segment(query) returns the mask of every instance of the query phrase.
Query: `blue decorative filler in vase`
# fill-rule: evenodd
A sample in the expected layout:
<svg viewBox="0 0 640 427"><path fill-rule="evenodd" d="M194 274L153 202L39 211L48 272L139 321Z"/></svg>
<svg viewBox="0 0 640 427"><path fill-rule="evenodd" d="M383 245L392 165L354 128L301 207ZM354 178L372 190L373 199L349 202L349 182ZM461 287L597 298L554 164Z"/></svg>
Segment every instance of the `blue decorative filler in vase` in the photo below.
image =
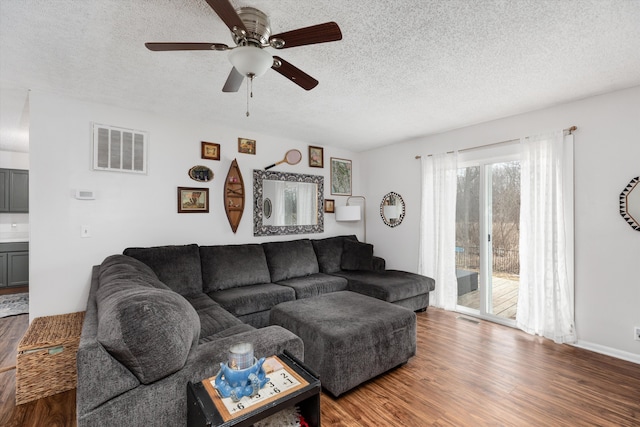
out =
<svg viewBox="0 0 640 427"><path fill-rule="evenodd" d="M262 366L265 360L264 356L261 360L256 360L253 353L253 346L249 343L243 343L232 346L229 350L229 363L220 363L220 370L215 379L215 387L224 398L230 397L234 401L238 401L243 397L256 395L259 391L269 380L266 375Z"/></svg>
<svg viewBox="0 0 640 427"><path fill-rule="evenodd" d="M236 370L229 368L228 363L220 363L220 371L216 377L215 382L215 387L223 397L230 397L234 401L238 401L245 396L255 396L259 391L269 380L262 367L265 360L264 357L256 361L250 368Z"/></svg>

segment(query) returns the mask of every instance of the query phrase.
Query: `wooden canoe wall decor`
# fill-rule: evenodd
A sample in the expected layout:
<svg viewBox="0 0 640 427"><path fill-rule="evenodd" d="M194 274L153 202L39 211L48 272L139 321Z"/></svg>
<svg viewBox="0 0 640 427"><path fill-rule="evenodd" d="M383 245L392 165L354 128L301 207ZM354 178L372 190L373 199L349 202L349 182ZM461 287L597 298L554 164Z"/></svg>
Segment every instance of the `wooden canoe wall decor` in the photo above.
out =
<svg viewBox="0 0 640 427"><path fill-rule="evenodd" d="M232 230L235 234L243 214L245 202L245 192L243 179L236 158L232 162L225 180L224 193L224 204L227 217Z"/></svg>

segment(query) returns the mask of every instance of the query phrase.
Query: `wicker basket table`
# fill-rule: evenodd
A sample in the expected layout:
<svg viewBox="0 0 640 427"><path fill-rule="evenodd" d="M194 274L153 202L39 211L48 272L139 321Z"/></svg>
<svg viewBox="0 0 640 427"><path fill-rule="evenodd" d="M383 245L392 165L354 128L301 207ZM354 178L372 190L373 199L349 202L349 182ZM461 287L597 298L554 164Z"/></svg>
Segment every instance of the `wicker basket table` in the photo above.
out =
<svg viewBox="0 0 640 427"><path fill-rule="evenodd" d="M85 312L77 312L68 314L35 318L32 322L18 346L18 351L16 369L16 405L55 394L75 388L77 383L76 357Z"/></svg>

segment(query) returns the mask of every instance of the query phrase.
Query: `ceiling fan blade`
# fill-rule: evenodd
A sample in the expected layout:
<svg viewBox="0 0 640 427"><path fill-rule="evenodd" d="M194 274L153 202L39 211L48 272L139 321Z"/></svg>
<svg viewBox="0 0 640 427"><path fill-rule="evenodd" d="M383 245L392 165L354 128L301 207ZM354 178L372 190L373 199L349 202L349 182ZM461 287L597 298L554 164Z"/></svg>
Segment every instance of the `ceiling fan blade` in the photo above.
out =
<svg viewBox="0 0 640 427"><path fill-rule="evenodd" d="M237 71L235 67L233 67L223 87L222 92L237 92L239 89L244 79L243 75Z"/></svg>
<svg viewBox="0 0 640 427"><path fill-rule="evenodd" d="M301 70L279 57L274 56L274 64L272 68L279 73L304 89L308 91L316 87L319 82L315 79Z"/></svg>
<svg viewBox="0 0 640 427"><path fill-rule="evenodd" d="M226 44L212 43L160 43L152 42L150 43L145 43L145 45L149 50L154 51L172 51L195 50L213 50L222 51L230 49Z"/></svg>
<svg viewBox="0 0 640 427"><path fill-rule="evenodd" d="M247 30L246 27L237 13L234 8L228 0L206 0L210 6L228 27L233 33L235 27L244 31L246 34Z"/></svg>
<svg viewBox="0 0 640 427"><path fill-rule="evenodd" d="M281 49L299 46L335 41L342 39L341 31L337 23L332 22L325 23L277 34L270 37L270 41L273 47ZM279 46L278 40L284 41L284 45Z"/></svg>

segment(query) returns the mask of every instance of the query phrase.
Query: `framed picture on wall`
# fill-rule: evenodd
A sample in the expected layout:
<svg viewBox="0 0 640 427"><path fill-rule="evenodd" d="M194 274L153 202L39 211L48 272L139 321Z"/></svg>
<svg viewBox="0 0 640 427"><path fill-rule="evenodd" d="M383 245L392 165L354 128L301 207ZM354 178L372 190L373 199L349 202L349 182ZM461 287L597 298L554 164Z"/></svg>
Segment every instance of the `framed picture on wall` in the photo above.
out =
<svg viewBox="0 0 640 427"><path fill-rule="evenodd" d="M330 174L331 194L336 195L345 195L350 196L352 193L352 161L350 160L331 157Z"/></svg>
<svg viewBox="0 0 640 427"><path fill-rule="evenodd" d="M323 148L314 146L309 146L309 166L311 167L324 168Z"/></svg>
<svg viewBox="0 0 640 427"><path fill-rule="evenodd" d="M178 213L209 213L209 188L178 187Z"/></svg>
<svg viewBox="0 0 640 427"><path fill-rule="evenodd" d="M335 201L332 199L325 199L324 202L324 212L327 213L335 213Z"/></svg>
<svg viewBox="0 0 640 427"><path fill-rule="evenodd" d="M220 161L220 144L202 141L201 144L201 158L203 159L216 160Z"/></svg>
<svg viewBox="0 0 640 427"><path fill-rule="evenodd" d="M251 154L255 155L256 153L256 141L254 140L243 138L238 138L238 152L240 153Z"/></svg>

